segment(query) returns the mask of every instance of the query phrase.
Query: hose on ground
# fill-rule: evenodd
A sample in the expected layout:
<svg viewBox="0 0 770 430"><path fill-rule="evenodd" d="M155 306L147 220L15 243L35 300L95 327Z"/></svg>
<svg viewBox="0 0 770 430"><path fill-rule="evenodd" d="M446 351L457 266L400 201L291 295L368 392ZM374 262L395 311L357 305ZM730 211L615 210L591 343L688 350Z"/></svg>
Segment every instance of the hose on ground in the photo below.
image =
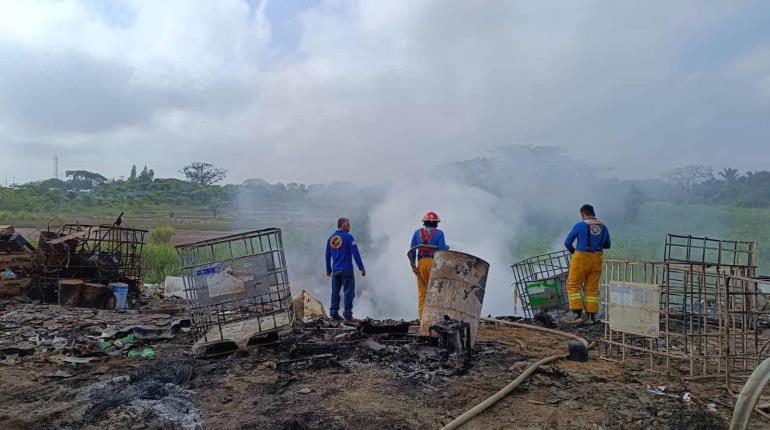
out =
<svg viewBox="0 0 770 430"><path fill-rule="evenodd" d="M561 359L568 358L570 354L561 354L547 357L540 360L532 365L514 380L505 387L493 395L444 426L441 430L452 430L457 429L476 416L496 403L518 387L527 378L536 371L539 367ZM597 343L595 342L590 345L584 338L573 334L553 329L489 318L481 318L482 321L544 332L580 341L583 344L589 349L593 348Z"/></svg>
<svg viewBox="0 0 770 430"><path fill-rule="evenodd" d="M745 384L738 397L730 425L729 430L743 430L747 428L752 413L765 387L770 379L770 358L763 361L753 372Z"/></svg>
<svg viewBox="0 0 770 430"><path fill-rule="evenodd" d="M501 320L493 318L482 318L479 320L486 322L521 328L534 330L552 334L576 340L582 342L588 349L589 345L587 340L580 336L570 333L558 330L532 325Z"/></svg>
<svg viewBox="0 0 770 430"><path fill-rule="evenodd" d="M537 370L541 366L568 357L567 353L560 355L555 355L542 359L531 366L527 369L518 377L504 388L449 423L440 430L452 430L460 428L464 424L503 398L518 387L524 380Z"/></svg>

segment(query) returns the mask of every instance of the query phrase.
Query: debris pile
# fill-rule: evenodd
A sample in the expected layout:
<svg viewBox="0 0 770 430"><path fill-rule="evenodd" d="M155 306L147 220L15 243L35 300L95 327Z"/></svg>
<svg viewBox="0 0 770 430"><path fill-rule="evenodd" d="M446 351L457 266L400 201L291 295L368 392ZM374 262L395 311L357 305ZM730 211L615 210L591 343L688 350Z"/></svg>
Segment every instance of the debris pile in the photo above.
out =
<svg viewBox="0 0 770 430"><path fill-rule="evenodd" d="M253 338L247 348L214 358L191 359L190 346L194 340L184 313L186 309L171 299L155 300L121 313L104 310L46 305L22 304L12 300L0 301L0 375L7 384L0 389L0 428L157 428L180 429L217 428L262 428L268 430L290 428L438 428L496 390L543 355L563 351L563 340L538 334L527 338L528 330L483 325L470 357L458 351L466 325L448 318L434 326L439 338L425 339L416 335L416 322L385 320L381 321L339 322L324 318L294 324L291 336L281 337L275 332ZM480 425L499 419L537 428L547 418L557 428L601 424L603 428L686 428L679 416L720 428L724 399L717 398L718 412L703 411L699 405L714 396L691 384L692 402L681 399L686 386L669 387L665 392L679 395L677 399L648 392L645 387L660 384L646 373L622 372L615 364L594 360L576 367L573 363L545 366L521 386L526 395L512 396L509 402L527 402L525 407L496 407ZM622 404L621 410L603 409L609 397ZM584 395L589 386L593 396Z"/></svg>
<svg viewBox="0 0 770 430"><path fill-rule="evenodd" d="M125 284L134 297L138 296L142 281L141 260L146 230L129 229L112 225L96 226L67 224L57 231L41 231L35 261L33 285L39 289L43 299L48 299L62 290L71 291L64 300L58 296L58 302L75 306L82 305L108 308L108 304L98 299L110 297L107 287L114 283Z"/></svg>
<svg viewBox="0 0 770 430"><path fill-rule="evenodd" d="M116 376L95 384L91 384L75 391L73 403L74 409L69 422L61 423L75 427L87 424L98 424L104 421L123 423L141 423L142 428L168 428L197 429L202 428L202 419L192 400L192 394L186 387L193 375L193 363L176 360L172 362L159 361L132 371L125 375Z"/></svg>
<svg viewBox="0 0 770 430"><path fill-rule="evenodd" d="M155 342L173 339L179 334L189 331L190 323L189 318L151 310L131 310L125 313L116 313L110 311L49 305L22 304L11 302L0 302L0 330L4 334L0 339L0 363L14 364L31 360L52 362L84 364L94 361L105 361L111 357L148 358L154 357Z"/></svg>
<svg viewBox="0 0 770 430"><path fill-rule="evenodd" d="M112 225L95 226L67 224L55 231L48 230L40 232L36 248L31 245L10 226L0 226L0 295L15 296L23 294L34 300L46 303L58 303L62 305L112 309L121 304L123 296L116 288L124 288L136 299L142 282L141 261L144 238L147 231L124 228Z"/></svg>
<svg viewBox="0 0 770 430"><path fill-rule="evenodd" d="M14 227L5 225L7 226L0 226L0 297L5 296L16 296L25 292L31 282L32 260L35 249L24 237L16 233Z"/></svg>
<svg viewBox="0 0 770 430"><path fill-rule="evenodd" d="M435 327L441 333L447 333L439 338L425 338L411 332L410 322L389 320L379 321L368 319L355 324L345 323L320 318L314 321L295 328L293 336L288 340L266 343L260 351L274 361L276 369L291 371L335 367L349 370L355 363L377 363L392 370L394 375L435 389L437 383L443 383L466 372L471 364L472 351L468 346L468 324L448 319ZM504 348L491 344L479 344L472 350L477 353L487 353L502 352ZM465 339L455 344L456 333L462 333Z"/></svg>

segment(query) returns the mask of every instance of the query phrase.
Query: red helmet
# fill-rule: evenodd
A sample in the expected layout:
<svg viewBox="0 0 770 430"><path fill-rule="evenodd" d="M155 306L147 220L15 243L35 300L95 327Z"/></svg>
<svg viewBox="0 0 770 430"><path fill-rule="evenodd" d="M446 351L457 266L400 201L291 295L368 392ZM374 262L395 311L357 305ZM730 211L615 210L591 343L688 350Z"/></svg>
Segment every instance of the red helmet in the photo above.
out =
<svg viewBox="0 0 770 430"><path fill-rule="evenodd" d="M439 222L441 221L438 214L436 212L430 211L429 210L424 216L422 220L424 222Z"/></svg>

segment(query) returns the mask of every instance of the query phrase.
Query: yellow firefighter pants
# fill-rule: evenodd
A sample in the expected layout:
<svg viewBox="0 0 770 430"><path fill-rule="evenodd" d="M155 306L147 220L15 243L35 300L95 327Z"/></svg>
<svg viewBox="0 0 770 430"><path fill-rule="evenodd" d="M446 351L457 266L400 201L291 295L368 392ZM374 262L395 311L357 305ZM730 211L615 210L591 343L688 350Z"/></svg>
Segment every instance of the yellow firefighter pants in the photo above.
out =
<svg viewBox="0 0 770 430"><path fill-rule="evenodd" d="M603 252L584 252L576 251L572 257L567 283L567 289L569 305L570 310L575 311L583 310L583 300L581 294L581 290L584 294L585 298L585 312L594 314L599 312L599 308L600 292L599 287L603 263Z"/></svg>
<svg viewBox="0 0 770 430"><path fill-rule="evenodd" d="M417 287L418 291L418 319L422 320L423 310L428 283L429 280L433 262L433 258L423 258L418 261Z"/></svg>

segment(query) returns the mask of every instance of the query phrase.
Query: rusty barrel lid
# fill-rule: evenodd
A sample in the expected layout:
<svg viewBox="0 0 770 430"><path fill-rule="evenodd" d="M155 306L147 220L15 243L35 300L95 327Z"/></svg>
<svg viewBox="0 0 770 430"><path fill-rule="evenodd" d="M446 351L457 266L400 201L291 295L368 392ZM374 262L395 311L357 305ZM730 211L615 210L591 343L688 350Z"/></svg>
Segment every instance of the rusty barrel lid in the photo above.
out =
<svg viewBox="0 0 770 430"><path fill-rule="evenodd" d="M84 285L84 281L80 279L62 279L58 281L58 285L63 286L80 286Z"/></svg>

